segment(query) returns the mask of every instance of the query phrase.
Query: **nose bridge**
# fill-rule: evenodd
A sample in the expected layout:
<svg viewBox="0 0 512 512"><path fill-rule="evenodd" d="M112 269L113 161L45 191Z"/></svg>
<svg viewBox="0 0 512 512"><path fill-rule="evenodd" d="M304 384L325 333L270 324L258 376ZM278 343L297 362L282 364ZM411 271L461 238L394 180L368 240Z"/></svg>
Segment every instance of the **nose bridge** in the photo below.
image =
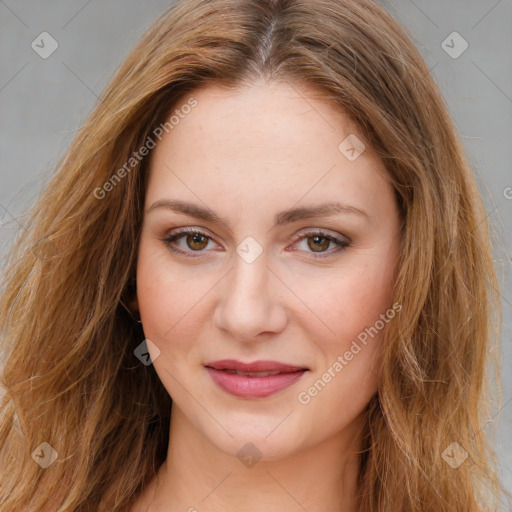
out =
<svg viewBox="0 0 512 512"><path fill-rule="evenodd" d="M237 255L234 262L234 267L228 280L228 284L225 299L239 304L254 307L261 307L268 302L270 293L269 292L269 272L267 259L262 255L255 260L249 263L241 257Z"/></svg>
<svg viewBox="0 0 512 512"><path fill-rule="evenodd" d="M230 331L232 336L241 339L250 339L261 332L281 330L285 317L284 312L273 287L278 285L273 280L272 273L268 267L268 260L263 253L253 261L249 262L237 254L234 259L233 267L226 277L226 281L217 308L217 327Z"/></svg>

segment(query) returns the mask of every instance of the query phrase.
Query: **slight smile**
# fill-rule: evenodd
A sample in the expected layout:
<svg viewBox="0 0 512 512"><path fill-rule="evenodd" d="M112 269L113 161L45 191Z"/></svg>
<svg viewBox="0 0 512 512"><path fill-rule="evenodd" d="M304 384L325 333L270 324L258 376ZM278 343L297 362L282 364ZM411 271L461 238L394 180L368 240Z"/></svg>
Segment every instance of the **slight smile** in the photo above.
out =
<svg viewBox="0 0 512 512"><path fill-rule="evenodd" d="M250 363L245 363L235 360L221 360L208 363L204 366L214 382L223 390L235 396L243 398L264 398L274 394L290 386L300 379L309 369L305 367L295 366L274 361L257 361Z"/></svg>

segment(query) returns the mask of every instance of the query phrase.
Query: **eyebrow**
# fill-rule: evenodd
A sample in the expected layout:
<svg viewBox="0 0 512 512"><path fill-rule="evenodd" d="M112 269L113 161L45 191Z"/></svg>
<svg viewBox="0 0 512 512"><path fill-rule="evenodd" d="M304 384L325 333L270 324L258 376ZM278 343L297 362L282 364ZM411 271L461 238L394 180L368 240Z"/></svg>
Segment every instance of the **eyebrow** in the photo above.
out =
<svg viewBox="0 0 512 512"><path fill-rule="evenodd" d="M331 202L319 205L300 207L288 209L277 213L274 218L274 227L288 224L300 220L332 215L336 214L358 215L370 223L372 223L376 220L365 211L357 207L336 202ZM188 215L230 229L226 222L211 210L190 202L172 199L160 199L155 202L146 210L146 214L158 208L165 208L176 213Z"/></svg>

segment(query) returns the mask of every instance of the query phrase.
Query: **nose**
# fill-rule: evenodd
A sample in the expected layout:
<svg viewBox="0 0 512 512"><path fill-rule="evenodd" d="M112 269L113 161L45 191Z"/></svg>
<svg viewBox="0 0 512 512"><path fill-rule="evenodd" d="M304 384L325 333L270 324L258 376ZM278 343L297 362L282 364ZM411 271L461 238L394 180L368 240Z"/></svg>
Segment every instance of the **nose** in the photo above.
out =
<svg viewBox="0 0 512 512"><path fill-rule="evenodd" d="M287 322L287 314L285 306L280 298L283 294L284 285L274 274L268 266L268 262L263 254L250 264L237 255L234 259L234 266L228 273L219 289L220 296L215 310L214 321L216 328L226 332L235 339L246 342L268 339L268 335L283 332Z"/></svg>

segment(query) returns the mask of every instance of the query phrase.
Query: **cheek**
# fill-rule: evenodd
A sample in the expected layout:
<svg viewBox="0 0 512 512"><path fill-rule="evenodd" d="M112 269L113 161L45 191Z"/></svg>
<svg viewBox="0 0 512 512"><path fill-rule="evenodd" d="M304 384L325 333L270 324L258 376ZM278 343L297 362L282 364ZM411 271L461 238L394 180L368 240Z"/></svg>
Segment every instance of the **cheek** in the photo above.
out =
<svg viewBox="0 0 512 512"><path fill-rule="evenodd" d="M382 337L386 326L397 314L391 303L391 293L393 281L392 271L384 264L367 264L359 266L352 265L349 273L340 272L340 277L331 281L329 285L316 295L317 299L316 304L321 318L330 329L329 334L321 338L316 344L322 354L314 372L301 388L297 399L306 414L315 420L311 426L311 436L317 427L320 422L333 433L347 425L362 412L377 389L378 383Z"/></svg>
<svg viewBox="0 0 512 512"><path fill-rule="evenodd" d="M202 299L210 287L205 275L200 275L196 270L194 274L186 275L170 266L165 256L146 248L141 248L137 269L137 295L140 312L146 337L155 342L163 353L171 348L171 340L173 350L179 350L179 340L184 340L184 344L199 328L202 322L198 321L198 317L202 314Z"/></svg>
<svg viewBox="0 0 512 512"><path fill-rule="evenodd" d="M348 266L333 275L329 281L316 285L314 289L310 289L309 297L314 297L311 303L311 309L315 311L328 329L321 329L325 334L325 339L332 344L334 349L342 348L367 327L372 325L391 307L391 297L393 285L393 274L391 266L376 257L374 261Z"/></svg>
<svg viewBox="0 0 512 512"><path fill-rule="evenodd" d="M313 397L317 393L323 396L316 401L316 408L322 405L328 408L340 405L347 415L346 419L357 412L371 397L377 388L382 344L382 339L386 326L397 314L391 303L391 296L394 282L394 259L380 256L376 254L369 258L359 258L359 264L354 263L338 273L339 277L331 280L328 286L316 295L316 304L311 307L321 311L320 316L329 329L317 344L323 355L315 373L315 381L310 383L316 388L311 390Z"/></svg>

